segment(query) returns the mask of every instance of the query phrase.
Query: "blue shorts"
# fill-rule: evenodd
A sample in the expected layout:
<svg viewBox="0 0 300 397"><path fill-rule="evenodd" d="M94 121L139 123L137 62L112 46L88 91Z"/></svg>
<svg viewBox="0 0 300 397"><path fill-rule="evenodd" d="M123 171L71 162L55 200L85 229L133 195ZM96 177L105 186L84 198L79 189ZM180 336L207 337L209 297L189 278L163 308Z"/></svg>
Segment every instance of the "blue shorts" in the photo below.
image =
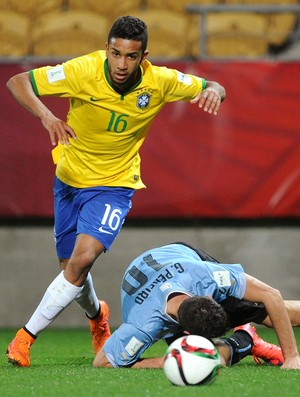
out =
<svg viewBox="0 0 300 397"><path fill-rule="evenodd" d="M70 258L75 244L77 234L86 234L93 237L103 244L106 250L108 250L116 238L125 220L127 214L131 208L131 199L134 193L134 189L117 187L106 187L98 186L90 188L77 188L67 185L55 177L54 186L54 214L55 222L54 231L57 254L59 258L64 259Z"/></svg>

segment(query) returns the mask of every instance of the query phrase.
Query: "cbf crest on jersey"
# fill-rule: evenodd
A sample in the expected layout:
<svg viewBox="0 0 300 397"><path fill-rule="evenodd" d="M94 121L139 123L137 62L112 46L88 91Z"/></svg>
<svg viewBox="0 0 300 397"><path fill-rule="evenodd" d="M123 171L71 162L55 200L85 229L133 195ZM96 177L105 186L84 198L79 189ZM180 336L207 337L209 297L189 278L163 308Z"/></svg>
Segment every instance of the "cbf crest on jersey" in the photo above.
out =
<svg viewBox="0 0 300 397"><path fill-rule="evenodd" d="M145 109L149 105L150 101L150 95L147 93L143 93L137 97L137 107L141 109Z"/></svg>

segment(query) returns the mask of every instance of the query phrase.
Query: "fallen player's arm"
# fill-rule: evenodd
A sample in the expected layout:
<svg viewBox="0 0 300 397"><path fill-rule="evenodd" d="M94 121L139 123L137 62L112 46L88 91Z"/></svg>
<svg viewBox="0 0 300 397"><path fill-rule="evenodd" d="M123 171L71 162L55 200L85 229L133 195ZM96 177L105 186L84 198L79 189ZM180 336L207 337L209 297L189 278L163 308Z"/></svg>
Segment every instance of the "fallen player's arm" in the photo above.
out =
<svg viewBox="0 0 300 397"><path fill-rule="evenodd" d="M291 369L300 369L300 359L294 334L287 310L283 299L280 292L276 289L247 274L247 285L244 299L254 302L261 302L264 304L270 319L277 335L280 346L282 349L285 360L282 368Z"/></svg>
<svg viewBox="0 0 300 397"><path fill-rule="evenodd" d="M132 365L129 367L134 368L161 368L163 367L163 363L164 357L159 357L161 358L149 358L141 359L136 362ZM105 368L113 367L108 360L104 352L103 347L97 354L93 362L93 366L96 367L107 367Z"/></svg>

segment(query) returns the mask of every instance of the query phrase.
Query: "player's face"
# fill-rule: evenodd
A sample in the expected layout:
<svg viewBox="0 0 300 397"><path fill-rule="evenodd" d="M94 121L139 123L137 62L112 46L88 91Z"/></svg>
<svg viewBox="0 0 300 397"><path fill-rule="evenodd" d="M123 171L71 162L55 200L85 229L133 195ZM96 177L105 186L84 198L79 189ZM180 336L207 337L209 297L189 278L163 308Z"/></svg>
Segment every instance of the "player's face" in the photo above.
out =
<svg viewBox="0 0 300 397"><path fill-rule="evenodd" d="M112 85L123 91L127 91L130 87L136 83L139 78L138 73L140 63L146 58L148 51L142 52L140 41L128 40L118 38L116 39L112 39L111 42L106 44L106 54L108 61L108 70Z"/></svg>

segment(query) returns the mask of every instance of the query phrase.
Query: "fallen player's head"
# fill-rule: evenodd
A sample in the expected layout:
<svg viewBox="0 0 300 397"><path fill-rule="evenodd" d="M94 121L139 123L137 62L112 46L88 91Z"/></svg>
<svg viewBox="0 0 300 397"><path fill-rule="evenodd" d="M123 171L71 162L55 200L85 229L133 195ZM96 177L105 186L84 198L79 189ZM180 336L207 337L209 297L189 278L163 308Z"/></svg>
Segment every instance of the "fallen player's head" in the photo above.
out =
<svg viewBox="0 0 300 397"><path fill-rule="evenodd" d="M205 297L193 296L195 297L190 297L184 300L181 304L178 311L178 317L180 325L184 328L184 330L191 334L202 336L208 339L223 336L230 328L228 316L223 307L211 298L209 297Z"/></svg>

